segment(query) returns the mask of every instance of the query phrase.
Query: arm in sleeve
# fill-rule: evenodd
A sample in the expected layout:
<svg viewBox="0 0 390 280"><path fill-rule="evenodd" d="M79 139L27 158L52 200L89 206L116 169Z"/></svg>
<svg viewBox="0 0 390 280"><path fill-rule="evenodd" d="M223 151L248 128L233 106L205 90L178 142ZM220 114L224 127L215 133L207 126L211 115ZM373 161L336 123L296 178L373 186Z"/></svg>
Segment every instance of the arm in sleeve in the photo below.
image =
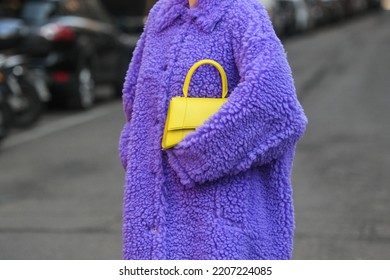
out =
<svg viewBox="0 0 390 280"><path fill-rule="evenodd" d="M132 116L133 106L135 95L136 87L139 74L145 46L146 42L146 38L154 24L156 18L159 12L161 4L160 2L157 2L151 9L148 16L144 26L144 30L141 35L133 52L133 55L126 74L124 84L122 91L123 108L126 118L126 122L121 133L119 143L119 153L122 165L126 170L127 164L127 157L129 146L128 148L129 140L130 124Z"/></svg>
<svg viewBox="0 0 390 280"><path fill-rule="evenodd" d="M263 165L282 156L286 152L295 145L298 140L303 134L307 123L307 119L300 104L297 99L290 67L289 67L284 49L274 32L270 22L263 9L259 9L264 15L256 16L252 15L246 23L242 22L238 28L232 28L234 58L241 78L237 86L231 93L227 101L218 112L176 146L167 150L169 163L176 172L181 181L186 187L190 187L217 179L223 176L237 174L250 168L254 165Z"/></svg>
<svg viewBox="0 0 390 280"><path fill-rule="evenodd" d="M128 70L127 70L123 87L122 91L123 109L124 110L127 122L129 122L131 118L132 108L135 92L135 88L137 81L142 58L143 51L145 43L145 30L141 35L133 52L132 58L129 64Z"/></svg>
<svg viewBox="0 0 390 280"><path fill-rule="evenodd" d="M140 66L142 60L142 56L145 43L145 30L141 35L133 52L133 55L126 73L125 79L122 91L123 108L126 118L126 122L122 130L119 141L119 154L122 165L126 170L127 162L127 158L130 123L135 92L136 85L138 77Z"/></svg>

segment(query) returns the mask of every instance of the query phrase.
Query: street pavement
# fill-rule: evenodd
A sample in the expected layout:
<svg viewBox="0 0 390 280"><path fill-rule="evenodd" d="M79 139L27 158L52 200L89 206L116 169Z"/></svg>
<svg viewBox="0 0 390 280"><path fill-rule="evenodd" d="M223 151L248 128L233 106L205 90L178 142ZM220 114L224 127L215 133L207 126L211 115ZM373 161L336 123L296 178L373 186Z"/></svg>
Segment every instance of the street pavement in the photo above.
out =
<svg viewBox="0 0 390 280"><path fill-rule="evenodd" d="M332 28L306 38L298 38L288 42L287 47L297 85L298 93L309 119L307 131L298 148L294 165L293 180L296 211L296 232L294 258L299 259L390 259L390 109L390 14L384 12L380 14L369 15L345 24L336 30Z"/></svg>
<svg viewBox="0 0 390 280"><path fill-rule="evenodd" d="M298 96L309 119L309 123L305 135L298 144L292 176L296 221L294 259L390 259L390 109L390 13L380 12L366 15L307 34L289 38L284 42L295 80ZM49 112L40 124L27 131L18 131L5 140L0 150L0 259L121 259L121 222L124 175L118 156L118 138L124 122L121 102L111 101L99 105L87 112Z"/></svg>

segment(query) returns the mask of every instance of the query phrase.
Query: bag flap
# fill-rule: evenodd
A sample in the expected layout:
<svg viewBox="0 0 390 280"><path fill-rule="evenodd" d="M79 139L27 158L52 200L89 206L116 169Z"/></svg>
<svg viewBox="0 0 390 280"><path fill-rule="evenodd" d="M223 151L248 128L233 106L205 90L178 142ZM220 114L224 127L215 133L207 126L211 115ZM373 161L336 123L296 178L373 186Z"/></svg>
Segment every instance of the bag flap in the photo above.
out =
<svg viewBox="0 0 390 280"><path fill-rule="evenodd" d="M193 98L175 97L171 99L168 111L168 130L189 129L194 129L201 125L211 116L218 111L221 106L227 101L227 98Z"/></svg>

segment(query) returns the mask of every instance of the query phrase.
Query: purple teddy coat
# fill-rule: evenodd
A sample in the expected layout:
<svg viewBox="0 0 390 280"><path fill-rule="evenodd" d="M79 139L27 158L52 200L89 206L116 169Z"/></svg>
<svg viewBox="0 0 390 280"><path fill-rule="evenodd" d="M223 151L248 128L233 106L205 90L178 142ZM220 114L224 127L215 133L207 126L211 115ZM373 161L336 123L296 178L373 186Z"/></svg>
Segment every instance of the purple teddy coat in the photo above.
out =
<svg viewBox="0 0 390 280"><path fill-rule="evenodd" d="M126 171L123 212L123 259L290 259L292 252L294 221L290 178L296 143L304 132L307 120L296 96L291 72L282 44L275 34L266 11L256 0L198 0L198 7L188 8L188 0L159 0L151 11L130 63L123 87L123 103L126 120L120 139L120 157ZM228 100L217 113L175 147L164 151L160 148L169 101L173 96L182 96L182 88L186 74L193 64L202 59L214 59L223 66L227 74L229 87ZM218 71L212 65L202 65L195 73L190 84L189 97L221 97L221 83Z"/></svg>

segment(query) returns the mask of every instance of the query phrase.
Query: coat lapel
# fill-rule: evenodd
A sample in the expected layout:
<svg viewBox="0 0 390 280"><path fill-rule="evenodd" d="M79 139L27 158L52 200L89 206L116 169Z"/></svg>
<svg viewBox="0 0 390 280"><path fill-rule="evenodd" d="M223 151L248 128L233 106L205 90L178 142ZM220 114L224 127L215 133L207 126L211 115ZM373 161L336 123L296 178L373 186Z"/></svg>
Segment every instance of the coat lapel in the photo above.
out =
<svg viewBox="0 0 390 280"><path fill-rule="evenodd" d="M157 15L157 29L159 33L173 24L173 23L180 18L184 20L193 20L193 23L199 27L204 32L208 33L212 32L218 22L225 13L225 9L235 0L198 0L198 6L189 9L188 0L160 0L160 4L161 6Z"/></svg>

